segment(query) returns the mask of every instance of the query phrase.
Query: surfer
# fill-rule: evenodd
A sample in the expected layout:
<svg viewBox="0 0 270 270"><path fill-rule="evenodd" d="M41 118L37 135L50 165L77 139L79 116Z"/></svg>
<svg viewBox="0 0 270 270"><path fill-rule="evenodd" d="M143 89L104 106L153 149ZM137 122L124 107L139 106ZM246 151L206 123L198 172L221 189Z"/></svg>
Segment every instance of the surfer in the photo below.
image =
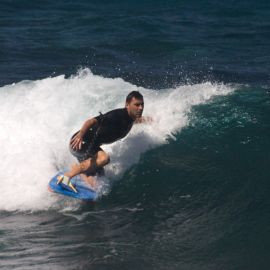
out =
<svg viewBox="0 0 270 270"><path fill-rule="evenodd" d="M144 107L144 99L140 92L136 91L132 91L126 98L125 107L120 109L116 109L87 120L84 123L81 129L73 135L70 141L70 152L78 159L79 163L73 164L69 171L59 176L57 184L61 184L65 188L77 192L76 188L71 182L71 178L79 174L82 176L83 180L87 182L90 186L94 187L96 186L96 182L93 176L97 174L104 174L104 169L102 168L110 162L110 157L100 146L103 144L109 144L121 139L127 135L135 123L149 122L153 121L151 117L143 117L142 115Z"/></svg>

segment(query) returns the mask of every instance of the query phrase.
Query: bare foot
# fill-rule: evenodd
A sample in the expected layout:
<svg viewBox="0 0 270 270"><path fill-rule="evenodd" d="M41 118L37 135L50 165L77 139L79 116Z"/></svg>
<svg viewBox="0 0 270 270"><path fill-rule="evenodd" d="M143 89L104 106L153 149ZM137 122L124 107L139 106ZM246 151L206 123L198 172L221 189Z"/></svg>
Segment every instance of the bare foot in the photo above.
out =
<svg viewBox="0 0 270 270"><path fill-rule="evenodd" d="M89 185L91 186L91 188L95 189L97 187L97 183L96 179L92 176L87 176L84 174L80 174L81 178Z"/></svg>

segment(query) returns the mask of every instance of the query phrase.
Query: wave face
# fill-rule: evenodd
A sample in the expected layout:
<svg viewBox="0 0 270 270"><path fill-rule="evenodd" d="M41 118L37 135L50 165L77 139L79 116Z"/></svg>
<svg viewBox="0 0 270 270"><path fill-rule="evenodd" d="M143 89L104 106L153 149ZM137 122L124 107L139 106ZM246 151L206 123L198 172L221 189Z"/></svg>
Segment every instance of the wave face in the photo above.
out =
<svg viewBox="0 0 270 270"><path fill-rule="evenodd" d="M71 156L67 147L70 136L81 127L82 123L89 117L97 116L100 111L105 112L112 109L123 107L126 95L131 91L138 90L145 96L145 108L144 115L151 115L154 119L154 123L150 125L140 125L134 126L130 134L123 140L103 147L111 156L111 163L107 168L107 177L113 179L117 179L130 167L139 160L140 155L150 149L166 143L168 138L173 138L175 133L180 131L188 122L187 114L194 105L205 103L212 97L218 95L226 95L232 91L232 87L208 83L180 86L173 89L165 89L158 91L135 86L119 78L111 79L93 75L89 69L83 69L75 76L68 78L61 76L34 81L23 81L17 84L9 85L1 88L0 94L3 104L0 109L0 120L2 124L0 138L3 143L0 155L2 161L0 173L0 177L5 188L0 199L0 209L9 211L20 210L44 210L57 207L56 198L48 193L47 188L48 180L60 169L68 167L74 160Z"/></svg>

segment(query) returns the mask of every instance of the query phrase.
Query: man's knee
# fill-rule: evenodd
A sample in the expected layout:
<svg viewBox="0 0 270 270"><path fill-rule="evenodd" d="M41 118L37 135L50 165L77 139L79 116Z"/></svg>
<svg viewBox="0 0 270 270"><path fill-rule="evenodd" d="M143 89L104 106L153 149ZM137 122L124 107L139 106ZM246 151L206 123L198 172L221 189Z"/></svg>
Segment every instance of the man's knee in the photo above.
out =
<svg viewBox="0 0 270 270"><path fill-rule="evenodd" d="M106 153L104 151L100 151L98 154L98 160L100 164L100 166L104 166L108 164L110 161L110 156Z"/></svg>
<svg viewBox="0 0 270 270"><path fill-rule="evenodd" d="M78 166L80 167L80 171L83 172L87 171L90 167L91 165L90 160L88 159L86 160L85 160L79 163Z"/></svg>

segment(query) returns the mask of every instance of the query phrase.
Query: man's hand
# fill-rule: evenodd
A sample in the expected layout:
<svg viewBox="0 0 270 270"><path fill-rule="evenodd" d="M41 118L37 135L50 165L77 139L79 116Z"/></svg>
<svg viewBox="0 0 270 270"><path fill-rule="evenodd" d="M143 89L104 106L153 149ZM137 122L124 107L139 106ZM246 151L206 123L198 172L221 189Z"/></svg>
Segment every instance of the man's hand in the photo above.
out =
<svg viewBox="0 0 270 270"><path fill-rule="evenodd" d="M84 142L81 135L80 136L80 132L77 132L79 133L75 135L72 139L70 145L72 149L79 150L82 148L82 144L84 144Z"/></svg>
<svg viewBox="0 0 270 270"><path fill-rule="evenodd" d="M93 125L97 123L97 119L96 118L93 118L86 120L79 132L71 139L70 145L72 149L79 150L82 148L82 144L84 144L83 137L84 135Z"/></svg>

